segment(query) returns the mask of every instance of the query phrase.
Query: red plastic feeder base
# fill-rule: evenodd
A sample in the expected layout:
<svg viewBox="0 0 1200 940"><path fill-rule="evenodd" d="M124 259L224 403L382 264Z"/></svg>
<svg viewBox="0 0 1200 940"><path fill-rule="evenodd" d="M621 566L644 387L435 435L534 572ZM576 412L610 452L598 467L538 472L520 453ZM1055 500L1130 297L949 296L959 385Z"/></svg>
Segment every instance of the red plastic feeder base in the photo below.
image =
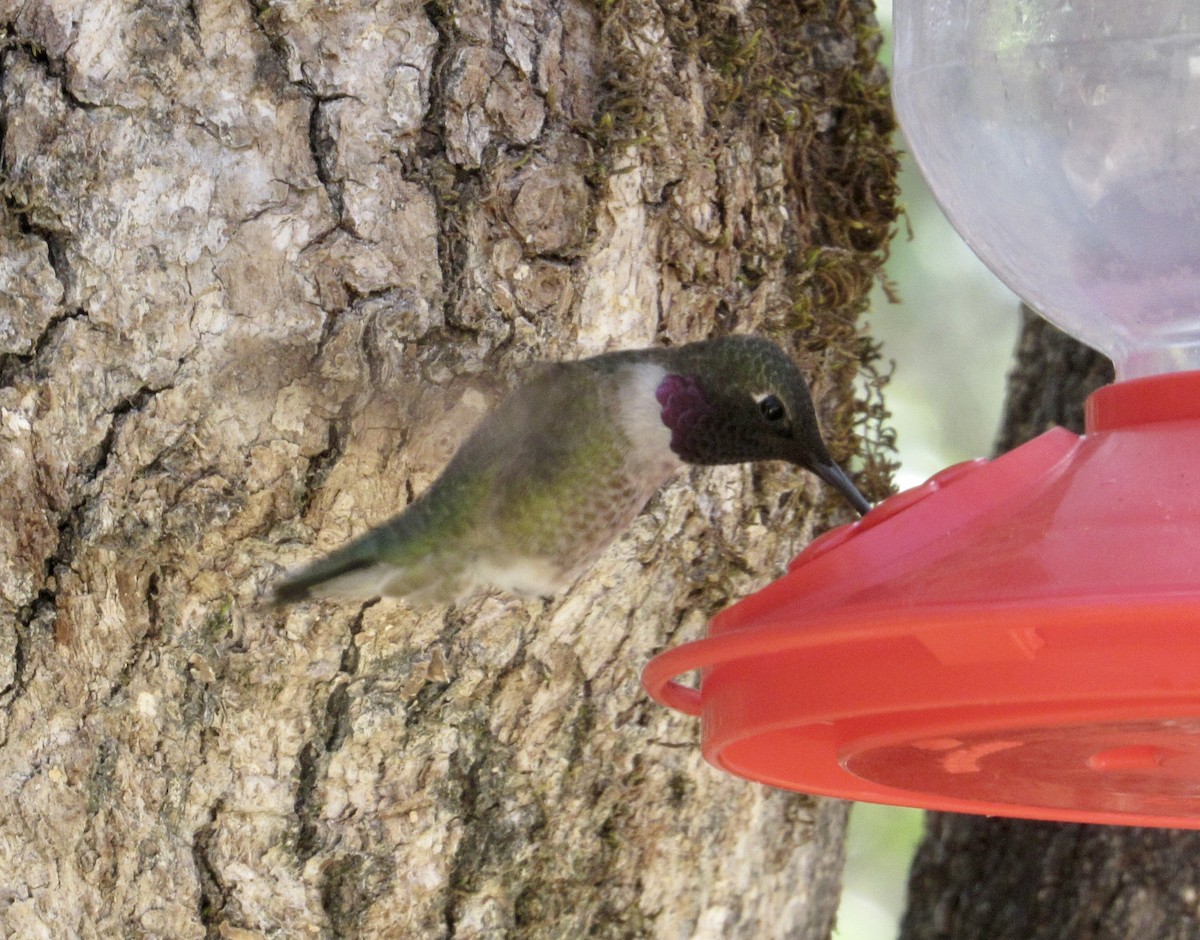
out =
<svg viewBox="0 0 1200 940"><path fill-rule="evenodd" d="M647 664L642 681L657 701L701 718L703 755L718 768L774 786L857 800L981 814L1084 822L1200 828L1200 371L1123 382L1100 390L1089 399L1086 436L1056 429L998 459L960 465L882 503L859 522L826 533L793 561L788 575L714 617L707 638L662 653ZM675 676L700 669L700 689L679 685Z"/></svg>

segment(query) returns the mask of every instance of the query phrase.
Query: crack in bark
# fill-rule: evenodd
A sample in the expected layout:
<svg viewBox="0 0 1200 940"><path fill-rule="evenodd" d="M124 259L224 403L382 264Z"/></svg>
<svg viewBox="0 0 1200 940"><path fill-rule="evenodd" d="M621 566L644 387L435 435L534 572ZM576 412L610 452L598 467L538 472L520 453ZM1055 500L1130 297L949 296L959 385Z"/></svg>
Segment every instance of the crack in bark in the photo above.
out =
<svg viewBox="0 0 1200 940"><path fill-rule="evenodd" d="M350 698L347 681L358 671L359 655L356 639L361 631L366 611L380 601L376 599L363 605L349 627L349 639L340 659L338 675L332 680L333 687L326 701L325 709L313 736L305 744L298 757L297 788L293 809L297 819L295 853L300 863L305 863L321 849L318 824L322 803L319 792L319 780L327 773L330 756L343 745L350 732Z"/></svg>
<svg viewBox="0 0 1200 940"><path fill-rule="evenodd" d="M301 866L316 854L318 838L315 818L319 810L319 800L317 794L317 782L323 755L317 739L308 740L298 755L297 791L293 807L298 826L294 852Z"/></svg>
<svg viewBox="0 0 1200 940"><path fill-rule="evenodd" d="M206 940L218 940L223 934L221 930L224 911L229 901L229 891L213 863L210 854L215 835L217 817L223 808L223 802L219 800L210 809L207 822L194 832L192 844L192 855L197 877L199 898L198 910L199 918L205 929Z"/></svg>
<svg viewBox="0 0 1200 940"><path fill-rule="evenodd" d="M18 611L14 624L16 642L14 647L12 680L0 692L0 709L7 710L11 703L21 696L36 670L27 673L31 659L32 636L36 630L48 630L57 613L57 600L54 590L47 587L40 590L30 604ZM0 747L7 743L7 728L0 737Z"/></svg>
<svg viewBox="0 0 1200 940"><path fill-rule="evenodd" d="M323 120L322 106L328 102L338 98L323 98L306 91L312 99L307 138L317 178L325 190L336 218L337 227L342 227L345 219L344 207L343 182L334 175L337 142L327 122Z"/></svg>
<svg viewBox="0 0 1200 940"><path fill-rule="evenodd" d="M6 167L7 161L7 136L9 120L7 102L0 98L0 167ZM5 82L7 77L9 60L12 51L12 47L5 48L0 45L0 91L3 91ZM5 39L7 39L8 26L4 26ZM6 193L5 199L6 203L9 198Z"/></svg>
<svg viewBox="0 0 1200 940"><path fill-rule="evenodd" d="M200 18L196 0L187 0L184 4L184 10L186 19L185 24L186 29L198 47L201 43L201 29Z"/></svg>
<svg viewBox="0 0 1200 940"><path fill-rule="evenodd" d="M23 671L27 662L31 630L35 620L53 620L57 607L57 589L59 579L72 563L91 502L96 495L82 492L103 473L109 462L117 434L130 415L140 410L160 389L143 388L124 399L111 411L111 423L98 447L98 454L89 468L81 471L79 494L58 517L55 549L44 559L43 586L25 614L17 617L17 646L13 681L0 692L0 698L7 696L8 703L20 693L28 680ZM64 321L84 314L81 310L74 315L59 317L39 338L34 351L27 357L31 362L37 360L56 327Z"/></svg>
<svg viewBox="0 0 1200 940"><path fill-rule="evenodd" d="M276 59L274 63L278 69L278 73L285 81L290 82L288 68L288 51L286 43L283 37L269 28L269 20L277 17L276 13L272 11L270 0L248 0L247 5L250 11L251 20L271 50L275 53Z"/></svg>
<svg viewBox="0 0 1200 940"><path fill-rule="evenodd" d="M126 659L119 674L110 687L109 692L109 701L113 700L121 691L129 686L135 669L152 643L162 637L158 596L159 588L159 572L154 570L149 577L145 597L148 614L149 626L135 642Z"/></svg>
<svg viewBox="0 0 1200 940"><path fill-rule="evenodd" d="M328 919L330 932L333 937L349 937L361 935L364 914L394 879L394 864L390 857L352 852L330 861L322 870L319 887L320 904Z"/></svg>
<svg viewBox="0 0 1200 940"><path fill-rule="evenodd" d="M57 610L57 592L62 576L72 567L91 507L99 491L88 492L89 485L95 483L108 466L118 433L132 415L139 413L154 396L165 388L156 389L144 386L136 392L122 399L111 412L110 425L98 447L98 453L91 466L81 471L77 495L58 519L56 547L44 560L44 584L34 605L49 622L55 622ZM33 621L39 611L35 609L26 622L24 630L18 630L18 662L22 673L15 673L9 701L21 693L28 680L23 674L27 659ZM146 644L159 635L156 618L151 620L151 628L139 641L130 660L121 673L121 677L110 691L110 695L128 683L129 674ZM153 574L148 594L157 592L157 579ZM56 633L56 641L69 642L70 636L61 636Z"/></svg>
<svg viewBox="0 0 1200 940"><path fill-rule="evenodd" d="M578 766L584 756L585 747L595 727L597 710L594 700L591 681L583 677L580 684L581 697L575 716L569 721L570 743L567 753L567 765L571 767ZM576 670L580 672L578 661L576 661Z"/></svg>
<svg viewBox="0 0 1200 940"><path fill-rule="evenodd" d="M434 2L426 6L426 14L439 39L435 47L430 70L429 103L425 125L439 129L437 136L425 135L418 149L428 186L436 201L438 226L437 253L442 285L441 298L443 324L450 335L474 336L477 332L456 315L465 289L469 238L461 225L468 208L478 202L481 174L479 169L468 170L451 163L446 151L446 76L459 45L459 38L450 9ZM406 174L419 172L406 167Z"/></svg>
<svg viewBox="0 0 1200 940"><path fill-rule="evenodd" d="M369 905L361 890L364 879L364 857L357 853L353 853L330 863L325 869L322 876L319 895L322 908L329 920L334 936L347 936L346 927L353 928L356 914L360 914Z"/></svg>
<svg viewBox="0 0 1200 940"><path fill-rule="evenodd" d="M63 291L64 299L69 295L70 279L70 270L66 258L65 235L46 226L34 223L26 212L22 212L17 215L19 230L24 234L32 235L40 239L46 244L48 262Z"/></svg>
<svg viewBox="0 0 1200 940"><path fill-rule="evenodd" d="M81 309L55 315L48 321L28 352L24 353L8 353L0 354L0 388L11 387L15 385L20 377L23 368L31 368L36 365L44 352L66 322L78 319L87 319L88 313Z"/></svg>
<svg viewBox="0 0 1200 940"><path fill-rule="evenodd" d="M254 24L276 56L282 80L296 89L312 103L307 130L307 138L316 176L329 198L335 219L333 228L321 234L309 244L316 244L328 237L331 232L344 227L345 214L344 209L343 181L334 175L337 140L328 124L323 119L323 106L331 102L355 97L349 94L322 94L304 73L304 64L300 63L302 78L292 79L288 66L289 52L286 40L273 26L277 25L270 3L265 0L249 0L248 4Z"/></svg>
<svg viewBox="0 0 1200 940"><path fill-rule="evenodd" d="M452 757L449 776L456 779L460 789L459 802L463 828L447 877L445 906L442 910L447 937L455 937L459 916L458 909L460 900L471 893L471 878L479 872L483 842L486 838L487 821L479 817L480 779L487 754L486 748L481 746L477 758L456 773L456 761ZM486 727L476 738L481 743L488 737ZM462 746L456 750L454 758L458 757L463 751Z"/></svg>
<svg viewBox="0 0 1200 940"><path fill-rule="evenodd" d="M52 271L62 290L64 300L69 296L69 268L66 260L65 233L54 229L42 223L36 223L30 216L32 207L19 201L17 188L11 184L11 180L6 180L2 196L4 206L17 222L18 232L40 238L47 245L47 259ZM71 98L61 77L55 74L54 67L44 50L37 49L25 41L19 41L0 52L0 89L4 84L9 65L9 59L16 49L42 65L46 74L57 79L62 89L65 98L70 104ZM8 135L9 116L7 102L0 102L0 166L7 177L10 170L6 144ZM7 367L7 356L0 356L0 388L6 384L4 374Z"/></svg>
<svg viewBox="0 0 1200 940"><path fill-rule="evenodd" d="M110 459L117 434L131 414L139 412L154 395L163 390L144 387L124 399L111 411L112 420L92 465L81 473L80 493L58 518L55 548L44 560L43 585L32 603L18 613L16 620L16 639L12 680L0 692L0 707L8 705L23 693L31 677L26 674L31 658L31 645L35 629L48 629L57 619L57 592L62 576L72 565L91 504L98 494L82 492L104 472ZM140 640L119 679L110 691L110 695L128 683L129 674L147 644L159 635L157 611L157 573L151 575L147 593L148 608L151 613L151 628ZM40 348L52 330L48 329L39 340Z"/></svg>
<svg viewBox="0 0 1200 940"><path fill-rule="evenodd" d="M99 453L91 468L84 475L85 482L95 481L107 468L119 432L130 419L129 415L136 415L144 409L148 402L161 392L169 390L173 387L169 385L156 388L144 385L131 395L125 396L110 413L111 420L108 428L99 446ZM86 497L79 505L87 502Z"/></svg>
<svg viewBox="0 0 1200 940"><path fill-rule="evenodd" d="M107 107L117 107L112 105L87 101L78 97L68 84L65 66L62 61L51 57L48 51L35 40L10 33L13 24L8 23L4 25L5 36L0 41L0 49L4 54L0 66L0 81L7 69L7 60L9 53L18 52L28 57L30 61L39 66L46 75L54 80L63 99L70 109L84 111L92 111Z"/></svg>
<svg viewBox="0 0 1200 940"><path fill-rule="evenodd" d="M303 517L308 511L317 493L327 478L329 473L341 458L344 444L338 420L333 420L328 425L326 445L324 449L310 458L304 473L303 489L296 511L296 517Z"/></svg>
<svg viewBox="0 0 1200 940"><path fill-rule="evenodd" d="M340 283L347 296L346 304L337 308L326 310L322 330L312 357L311 362L315 363L319 361L329 343L334 337L347 313L361 314L366 306L375 301L386 301L391 308L404 303L404 292L395 285L391 284L377 289L362 290L343 278ZM378 363L370 361L374 351L372 344L367 344L364 336L362 349L368 360L368 365L374 370ZM377 382L380 376L373 370L370 377ZM347 227L341 228L356 238L359 237ZM366 322L372 322L377 318L372 314Z"/></svg>
<svg viewBox="0 0 1200 940"><path fill-rule="evenodd" d="M459 312L467 286L468 254L471 242L462 225L468 207L474 205L478 200L479 180L477 173L452 167L447 163L450 172L447 179L439 179L431 188L437 204L438 230L438 260L441 271L443 320L448 330L461 336L475 337L480 331L479 327L464 321Z"/></svg>

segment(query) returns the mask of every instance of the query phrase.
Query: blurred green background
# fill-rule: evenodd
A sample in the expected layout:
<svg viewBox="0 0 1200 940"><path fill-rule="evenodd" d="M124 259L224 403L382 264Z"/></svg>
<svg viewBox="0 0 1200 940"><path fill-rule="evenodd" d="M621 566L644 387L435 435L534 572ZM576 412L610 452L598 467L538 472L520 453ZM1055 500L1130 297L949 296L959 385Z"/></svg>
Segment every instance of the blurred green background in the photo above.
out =
<svg viewBox="0 0 1200 940"><path fill-rule="evenodd" d="M881 286L872 295L869 330L882 341L885 357L894 362L894 373L884 395L897 433L901 467L896 480L901 489L910 488L946 466L972 457L990 456L999 427L1007 376L1016 342L1018 325L1017 300L976 258L946 221L910 157L905 153L901 173L901 198L912 234L911 240L903 222L893 243L887 273L901 302L891 304ZM916 810L857 803L852 809L843 895L835 940L893 940L904 908L907 872L923 823L923 814ZM878 15L887 40L880 59L891 69L891 0L877 0ZM897 146L906 151L906 143L898 135Z"/></svg>

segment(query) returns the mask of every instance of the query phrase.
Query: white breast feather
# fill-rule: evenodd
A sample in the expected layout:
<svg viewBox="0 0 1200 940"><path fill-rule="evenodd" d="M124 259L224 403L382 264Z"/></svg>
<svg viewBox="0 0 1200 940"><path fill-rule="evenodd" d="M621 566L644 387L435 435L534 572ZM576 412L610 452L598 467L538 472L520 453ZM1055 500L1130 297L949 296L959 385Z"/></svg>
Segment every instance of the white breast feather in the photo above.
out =
<svg viewBox="0 0 1200 940"><path fill-rule="evenodd" d="M628 367L629 379L621 383L619 410L623 427L633 447L629 457L630 465L644 467L656 480L653 485L654 490L672 472L683 464L670 448L671 431L662 421L660 405L656 397L656 391L668 373L662 366L654 363L639 363Z"/></svg>

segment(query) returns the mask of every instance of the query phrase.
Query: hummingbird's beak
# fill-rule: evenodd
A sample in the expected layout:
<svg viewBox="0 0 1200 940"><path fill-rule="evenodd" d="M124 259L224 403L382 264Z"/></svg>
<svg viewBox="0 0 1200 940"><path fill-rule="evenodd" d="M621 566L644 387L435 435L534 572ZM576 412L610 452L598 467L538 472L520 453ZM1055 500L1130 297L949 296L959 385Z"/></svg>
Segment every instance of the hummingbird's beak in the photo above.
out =
<svg viewBox="0 0 1200 940"><path fill-rule="evenodd" d="M862 516L871 509L871 505L859 491L844 471L835 462L825 463L815 463L810 467L814 473L841 493Z"/></svg>

